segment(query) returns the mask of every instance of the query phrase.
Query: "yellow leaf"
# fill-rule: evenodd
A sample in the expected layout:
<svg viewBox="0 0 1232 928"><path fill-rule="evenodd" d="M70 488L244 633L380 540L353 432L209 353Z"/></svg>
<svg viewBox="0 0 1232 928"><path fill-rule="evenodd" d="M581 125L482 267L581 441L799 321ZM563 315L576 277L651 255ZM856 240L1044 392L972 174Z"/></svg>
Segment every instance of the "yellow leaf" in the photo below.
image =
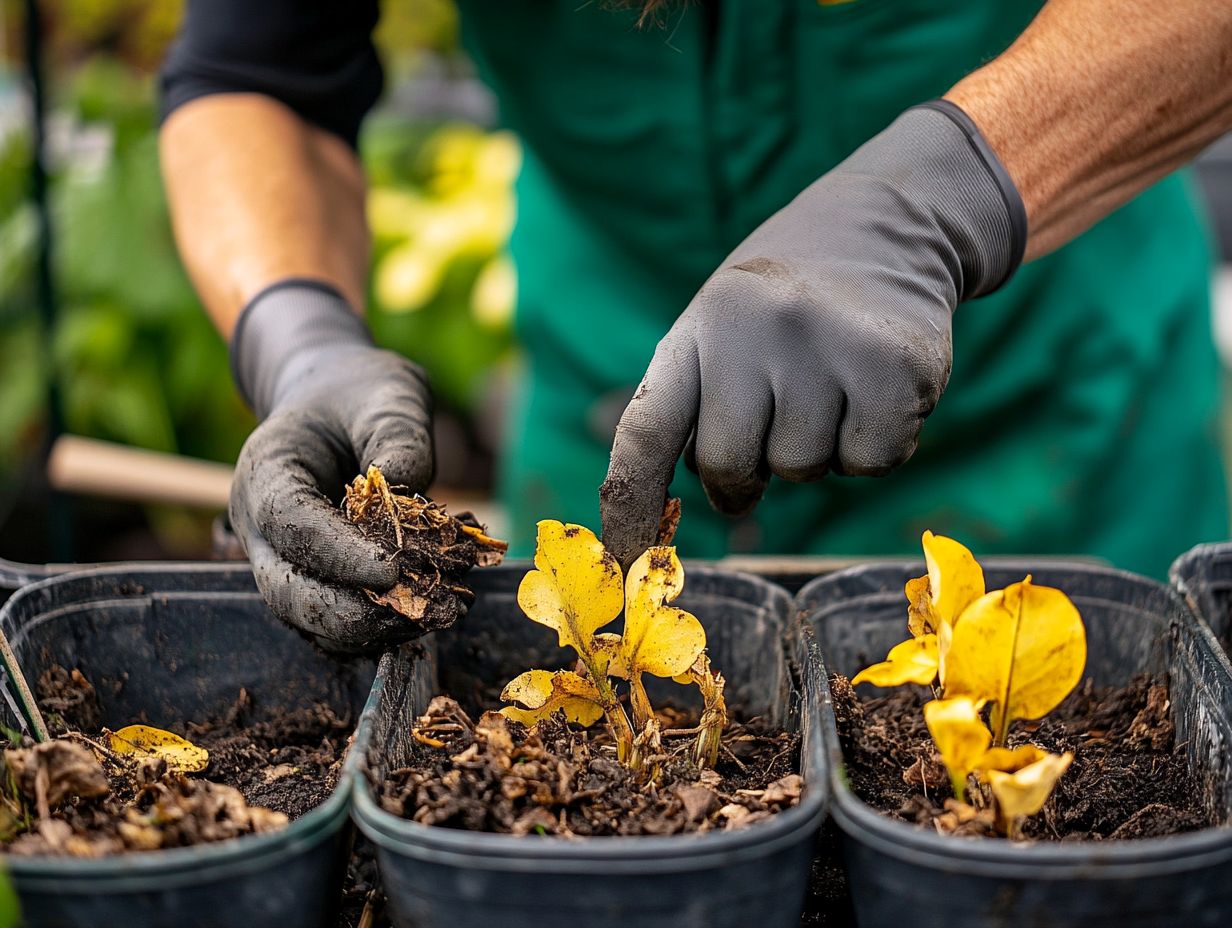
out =
<svg viewBox="0 0 1232 928"><path fill-rule="evenodd" d="M892 648L884 661L864 669L851 680L853 685L865 682L884 687L898 686L909 682L924 685L932 684L938 672L938 640L935 634L927 634L921 637L909 639Z"/></svg>
<svg viewBox="0 0 1232 928"><path fill-rule="evenodd" d="M622 663L631 676L643 672L662 677L672 677L687 672L707 644L705 631L695 616L679 608L666 605L677 598L684 586L684 571L673 547L653 546L642 554L630 569L626 586L625 625L616 665Z"/></svg>
<svg viewBox="0 0 1232 928"><path fill-rule="evenodd" d="M1015 836L1020 818L1034 814L1042 809L1057 781L1069 766L1074 756L1068 752L1062 755L1045 754L1042 758L1012 773L989 769L986 776L997 804L997 818L999 828L1011 837Z"/></svg>
<svg viewBox="0 0 1232 928"><path fill-rule="evenodd" d="M619 650L610 667L626 671L631 684L630 698L636 727L641 730L653 719L653 712L641 681L641 673L648 673L661 677L672 677L687 672L706 645L705 631L695 616L681 609L667 605L683 591L684 573L674 548L669 546L651 546L630 567L625 586L625 622Z"/></svg>
<svg viewBox="0 0 1232 928"><path fill-rule="evenodd" d="M153 756L162 758L170 769L186 773L204 772L209 763L209 752L170 732L139 724L125 727L109 734L110 749L117 754L137 756Z"/></svg>
<svg viewBox="0 0 1232 928"><path fill-rule="evenodd" d="M566 525L554 520L544 520L538 523L538 537L534 562L536 568L524 576L518 589L518 603L529 618L556 631L561 647L571 647L586 659L590 656L595 632L613 620L621 612L623 586L619 564L590 530L578 525Z"/></svg>
<svg viewBox="0 0 1232 928"><path fill-rule="evenodd" d="M922 541L927 569L933 614L939 617L941 621L953 623L970 604L985 594L985 582L983 572L970 550L955 540L925 530Z"/></svg>
<svg viewBox="0 0 1232 928"><path fill-rule="evenodd" d="M500 710L506 717L529 727L561 710L569 721L585 726L591 725L603 715L599 693L593 683L570 671L529 670L523 673L507 684L500 697L503 701L521 703L522 708L515 706L505 707Z"/></svg>
<svg viewBox="0 0 1232 928"><path fill-rule="evenodd" d="M999 771L1009 773L1013 773L1049 755L1045 751L1032 744L1024 744L1012 749L998 747L989 749L974 767L981 771Z"/></svg>
<svg viewBox="0 0 1232 928"><path fill-rule="evenodd" d="M924 705L923 711L928 729L950 775L955 797L961 802L964 797L967 777L985 755L991 741L991 734L980 716L980 704L966 696L949 699L930 701Z"/></svg>
<svg viewBox="0 0 1232 928"><path fill-rule="evenodd" d="M1024 581L983 596L966 609L953 626L953 636L948 653L944 693L947 697L963 695L993 703L991 722L995 745L1004 744L1010 721L1019 718L1034 719L1042 717L1065 698L1081 678L1086 658L1085 632L1080 615L1071 601L1060 590L1032 585L1028 576Z"/></svg>

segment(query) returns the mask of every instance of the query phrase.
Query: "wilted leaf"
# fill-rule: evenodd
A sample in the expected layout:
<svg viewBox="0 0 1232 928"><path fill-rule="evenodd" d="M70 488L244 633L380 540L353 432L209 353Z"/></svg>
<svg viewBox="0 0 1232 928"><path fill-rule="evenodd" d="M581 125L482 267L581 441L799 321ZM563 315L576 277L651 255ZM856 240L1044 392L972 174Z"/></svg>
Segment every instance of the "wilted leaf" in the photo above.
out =
<svg viewBox="0 0 1232 928"><path fill-rule="evenodd" d="M690 613L667 604L676 599L684 585L684 571L673 547L655 546L646 550L630 568L625 586L625 619L619 654L612 664L627 671L631 686L635 719L640 728L653 716L639 677L643 672L662 677L672 677L688 671L705 647L706 637L700 622Z"/></svg>
<svg viewBox="0 0 1232 928"><path fill-rule="evenodd" d="M992 737L980 716L980 705L966 696L949 699L930 701L924 705L923 711L928 729L949 773L955 796L960 802L964 797L967 777L987 750Z"/></svg>
<svg viewBox="0 0 1232 928"><path fill-rule="evenodd" d="M186 773L204 772L209 763L209 752L170 732L144 725L131 725L109 734L110 747L116 754L136 756L153 756L163 759L169 768Z"/></svg>
<svg viewBox="0 0 1232 928"><path fill-rule="evenodd" d="M938 668L938 640L935 634L926 634L900 643L890 650L885 660L864 669L850 681L854 685L865 682L884 687L898 686L907 683L929 685L936 679Z"/></svg>
<svg viewBox="0 0 1232 928"><path fill-rule="evenodd" d="M515 706L504 707L499 711L508 719L519 722L529 727L559 711L563 712L569 721L585 726L591 725L603 715L599 693L593 684L576 673L569 671L550 672L545 670L531 670L523 673L508 683L500 695L503 701L520 703L523 708Z"/></svg>
<svg viewBox="0 0 1232 928"><path fill-rule="evenodd" d="M925 531L921 540L928 572L925 576L908 581L904 589L908 600L908 629L915 638L931 633L938 635L938 679L944 688L946 677L946 664L953 624L965 608L985 593L985 583L982 569L968 549L957 541Z"/></svg>
<svg viewBox="0 0 1232 928"><path fill-rule="evenodd" d="M965 610L953 627L945 686L946 697L962 695L993 702L991 724L995 745L1004 744L1009 722L1016 718L1037 719L1051 710L1065 698L1081 678L1086 658L1085 632L1080 615L1071 601L1060 590L1032 585L1029 576L1023 581L982 597Z"/></svg>
<svg viewBox="0 0 1232 928"><path fill-rule="evenodd" d="M612 621L620 613L623 603L623 586L619 564L590 530L578 525L565 525L553 519L538 522L538 536L534 562L536 568L525 575L518 589L518 603L529 618L556 631L561 647L570 647L585 657L591 653L593 636L598 629Z"/></svg>
<svg viewBox="0 0 1232 928"><path fill-rule="evenodd" d="M1036 813L1043 807L1057 781L1073 761L1073 755L1068 752L1062 755L1046 754L1040 759L1012 773L995 770L988 771L986 775L997 804L998 827L1005 833L1012 836L1016 833L1018 821L1022 818Z"/></svg>

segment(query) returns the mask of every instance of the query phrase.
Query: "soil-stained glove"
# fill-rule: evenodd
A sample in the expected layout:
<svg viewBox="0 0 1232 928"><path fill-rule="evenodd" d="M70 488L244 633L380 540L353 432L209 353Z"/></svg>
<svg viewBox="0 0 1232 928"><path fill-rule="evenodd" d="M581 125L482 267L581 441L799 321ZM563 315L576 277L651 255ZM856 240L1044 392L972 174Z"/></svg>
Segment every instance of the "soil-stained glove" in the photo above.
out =
<svg viewBox="0 0 1232 928"><path fill-rule="evenodd" d="M434 461L431 440L431 396L423 371L405 358L375 347L366 326L337 291L322 282L289 279L273 285L252 300L241 317L231 344L234 379L261 420L240 453L231 494L230 518L250 560L259 588L274 614L334 651L367 651L414 636L415 626L388 608L371 603L363 588L383 593L397 582L397 570L384 551L345 518L335 503L346 483L375 463L391 483L421 492L432 479Z"/></svg>
<svg viewBox="0 0 1232 928"><path fill-rule="evenodd" d="M815 481L825 474L884 475L913 455L922 423L939 399L951 370L951 314L960 301L988 293L1005 282L1021 262L1026 240L1026 213L1014 184L968 117L952 103L937 101L911 109L754 231L711 276L661 342L616 431L609 472L600 493L604 542L626 565L654 540L675 463L694 432L696 467L710 501L721 513L744 515L757 504L772 473L791 481Z"/></svg>

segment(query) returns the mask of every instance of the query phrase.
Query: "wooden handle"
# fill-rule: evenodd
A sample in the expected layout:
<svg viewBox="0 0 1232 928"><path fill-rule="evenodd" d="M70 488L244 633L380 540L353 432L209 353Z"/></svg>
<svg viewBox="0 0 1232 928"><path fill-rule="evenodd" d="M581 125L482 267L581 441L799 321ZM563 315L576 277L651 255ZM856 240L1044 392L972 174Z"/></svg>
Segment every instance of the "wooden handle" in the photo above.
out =
<svg viewBox="0 0 1232 928"><path fill-rule="evenodd" d="M228 465L64 434L54 442L48 461L48 475L51 486L59 491L151 504L170 504L216 510L227 508L233 469Z"/></svg>

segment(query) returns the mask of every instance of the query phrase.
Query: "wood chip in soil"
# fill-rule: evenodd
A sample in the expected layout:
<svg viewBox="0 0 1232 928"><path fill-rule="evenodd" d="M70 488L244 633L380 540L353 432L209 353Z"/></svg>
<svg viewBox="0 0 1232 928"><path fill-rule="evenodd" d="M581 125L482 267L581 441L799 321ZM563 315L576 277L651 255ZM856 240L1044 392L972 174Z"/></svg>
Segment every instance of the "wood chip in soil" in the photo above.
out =
<svg viewBox="0 0 1232 928"><path fill-rule="evenodd" d="M1040 721L1014 723L1008 741L1010 747L1030 743L1054 753L1071 751L1075 759L1041 812L1025 820L1023 834L1026 839L1056 841L1150 838L1202 829L1217 824L1201 784L1186 759L1184 747L1177 744L1171 719L1167 681L1137 676L1125 687L1100 688L1085 680L1057 709ZM879 698L861 699L845 676L833 675L830 682L849 782L857 797L889 816L956 835L993 837L990 808L971 818L945 806L953 795L944 766L931 741L922 714L922 705L933 697L927 688L907 686ZM979 790L969 790L969 800L978 805Z"/></svg>
<svg viewBox="0 0 1232 928"><path fill-rule="evenodd" d="M670 735L667 731L687 727L687 720L666 712L659 717L665 731L658 778L648 784L616 760L614 746L601 725L581 730L558 716L529 730L490 711L474 723L454 700L438 695L418 721L410 764L390 772L384 782L375 784L382 806L394 815L435 826L519 835L544 834L572 836L661 835L746 827L798 804L801 793L798 735L768 728L757 719L731 724L725 732L720 760L715 770L699 770L687 761L692 736Z"/></svg>

